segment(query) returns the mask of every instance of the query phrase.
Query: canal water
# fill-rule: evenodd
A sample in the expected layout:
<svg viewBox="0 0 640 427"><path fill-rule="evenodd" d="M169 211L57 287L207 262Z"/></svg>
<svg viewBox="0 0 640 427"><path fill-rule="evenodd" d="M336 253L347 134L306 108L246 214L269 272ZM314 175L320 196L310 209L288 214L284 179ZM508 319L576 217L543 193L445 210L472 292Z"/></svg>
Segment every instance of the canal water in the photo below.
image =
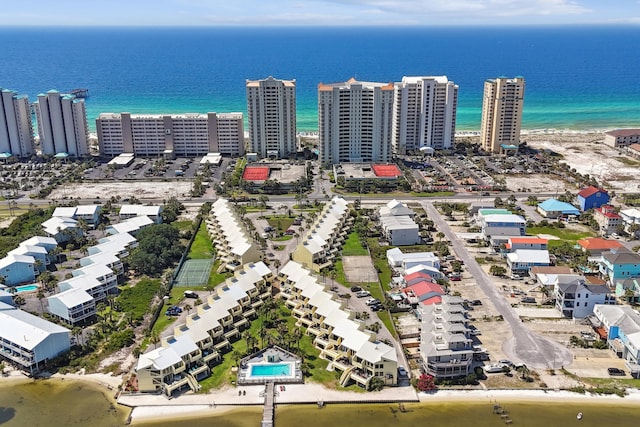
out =
<svg viewBox="0 0 640 427"><path fill-rule="evenodd" d="M402 408L397 404L346 405L330 404L320 409L315 405L280 405L276 411L276 427L319 427L323 426L340 427L366 426L371 427L428 425L434 427L489 427L505 425L505 420L510 419L514 425L528 427L553 427L557 426L602 427L608 426L625 427L636 427L640 418L640 407L632 402L625 404L623 399L620 404L586 402L578 404L549 402L523 403L498 402L505 411L504 418L494 413L492 403L406 403ZM0 382L0 427L21 426L80 426L103 427L124 425L130 410L114 404L111 392L89 383L65 380L45 380L47 381ZM239 407L229 412L211 417L180 419L169 419L147 423L135 423L142 426L198 427L202 426L231 427L255 427L261 425L262 407ZM575 419L578 412L584 413L582 420Z"/></svg>

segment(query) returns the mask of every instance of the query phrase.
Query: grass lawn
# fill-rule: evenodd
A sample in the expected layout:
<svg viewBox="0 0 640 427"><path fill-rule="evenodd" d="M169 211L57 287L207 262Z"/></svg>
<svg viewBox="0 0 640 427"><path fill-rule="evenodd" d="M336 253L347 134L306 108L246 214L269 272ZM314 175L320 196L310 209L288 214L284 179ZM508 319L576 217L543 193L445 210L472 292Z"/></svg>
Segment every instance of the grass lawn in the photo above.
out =
<svg viewBox="0 0 640 427"><path fill-rule="evenodd" d="M193 222L189 220L178 220L171 223L172 227L176 228L177 229L181 232L185 231L189 229L193 226Z"/></svg>
<svg viewBox="0 0 640 427"><path fill-rule="evenodd" d="M360 242L360 237L358 233L354 231L349 234L342 248L342 256L365 256L369 255L367 249L362 246Z"/></svg>
<svg viewBox="0 0 640 427"><path fill-rule="evenodd" d="M220 265L220 260L216 260L213 265L211 271L208 282L208 285L217 285L225 281L227 277L229 277L227 272L217 273L217 271Z"/></svg>
<svg viewBox="0 0 640 427"><path fill-rule="evenodd" d="M413 192L409 193L413 196L422 197L446 197L451 196L455 194L454 192L446 191L443 191L439 192Z"/></svg>
<svg viewBox="0 0 640 427"><path fill-rule="evenodd" d="M584 382L596 386L607 386L623 388L640 388L640 379L624 378L580 378Z"/></svg>
<svg viewBox="0 0 640 427"><path fill-rule="evenodd" d="M278 242L291 240L293 237L293 235L285 235L278 237L270 239L273 241L277 241Z"/></svg>
<svg viewBox="0 0 640 427"><path fill-rule="evenodd" d="M25 213L29 211L29 205L19 204L15 207L10 210L8 204L3 204L0 208L0 218L16 217ZM0 198L0 200L4 200L4 198ZM9 214L13 213L13 215Z"/></svg>
<svg viewBox="0 0 640 427"><path fill-rule="evenodd" d="M575 242L580 239L596 236L594 232L584 232L568 229L567 228L545 227L536 226L527 228L527 235L548 234L557 237L561 240L549 240L549 246L551 247L559 245L564 241Z"/></svg>
<svg viewBox="0 0 640 427"><path fill-rule="evenodd" d="M295 219L284 215L278 215L276 216L272 216L266 217L268 224L279 231L286 231L292 224Z"/></svg>
<svg viewBox="0 0 640 427"><path fill-rule="evenodd" d="M206 225L203 220L200 227L197 232L193 242L191 246L190 251L188 255L188 259L210 259L213 255L212 241L211 240L206 229Z"/></svg>

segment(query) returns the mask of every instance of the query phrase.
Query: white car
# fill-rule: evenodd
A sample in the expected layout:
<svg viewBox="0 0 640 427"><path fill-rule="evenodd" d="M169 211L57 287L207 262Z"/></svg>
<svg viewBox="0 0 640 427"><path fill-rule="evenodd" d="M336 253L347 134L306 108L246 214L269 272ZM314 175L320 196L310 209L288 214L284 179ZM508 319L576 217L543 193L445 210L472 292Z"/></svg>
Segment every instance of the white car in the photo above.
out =
<svg viewBox="0 0 640 427"><path fill-rule="evenodd" d="M366 301L366 305L370 306L376 304L381 302L375 298L370 298Z"/></svg>
<svg viewBox="0 0 640 427"><path fill-rule="evenodd" d="M355 293L356 297L361 298L367 297L371 295L370 294L368 291L362 290Z"/></svg>
<svg viewBox="0 0 640 427"><path fill-rule="evenodd" d="M501 364L492 364L485 367L484 370L487 373L502 373L505 365Z"/></svg>

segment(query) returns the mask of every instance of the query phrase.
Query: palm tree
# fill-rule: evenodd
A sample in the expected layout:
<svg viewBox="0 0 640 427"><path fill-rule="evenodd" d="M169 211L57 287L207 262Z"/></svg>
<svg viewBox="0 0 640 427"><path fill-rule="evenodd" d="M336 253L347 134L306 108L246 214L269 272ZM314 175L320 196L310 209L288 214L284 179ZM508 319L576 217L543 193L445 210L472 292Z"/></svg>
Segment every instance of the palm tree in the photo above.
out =
<svg viewBox="0 0 640 427"><path fill-rule="evenodd" d="M521 379L525 380L528 376L530 372L530 371L526 365L524 364L520 365L515 369L521 374Z"/></svg>
<svg viewBox="0 0 640 427"><path fill-rule="evenodd" d="M193 307L189 304L185 304L184 309L184 310L187 311L188 316L190 313L190 309L191 311Z"/></svg>
<svg viewBox="0 0 640 427"><path fill-rule="evenodd" d="M157 344L160 342L160 336L158 331L157 330L153 330L150 335L150 342L154 344L154 349L157 348Z"/></svg>
<svg viewBox="0 0 640 427"><path fill-rule="evenodd" d="M80 345L82 346L82 344L79 339L82 335L83 330L82 329L82 328L77 326L72 329L72 335L76 338L76 342Z"/></svg>
<svg viewBox="0 0 640 427"><path fill-rule="evenodd" d="M45 294L43 289L39 287L36 295L41 305L41 310L43 314L44 312L44 306L43 301L45 297Z"/></svg>

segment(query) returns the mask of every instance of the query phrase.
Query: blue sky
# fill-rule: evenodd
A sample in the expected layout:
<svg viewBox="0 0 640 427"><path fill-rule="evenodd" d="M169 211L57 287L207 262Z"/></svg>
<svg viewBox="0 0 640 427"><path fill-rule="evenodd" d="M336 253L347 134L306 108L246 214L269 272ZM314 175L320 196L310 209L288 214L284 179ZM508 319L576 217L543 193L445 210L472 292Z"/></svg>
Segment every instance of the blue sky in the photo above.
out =
<svg viewBox="0 0 640 427"><path fill-rule="evenodd" d="M0 25L68 26L79 25L190 26L298 26L313 25L317 26L390 25L496 25L587 24L640 24L640 0L99 0L3 0L0 10Z"/></svg>

